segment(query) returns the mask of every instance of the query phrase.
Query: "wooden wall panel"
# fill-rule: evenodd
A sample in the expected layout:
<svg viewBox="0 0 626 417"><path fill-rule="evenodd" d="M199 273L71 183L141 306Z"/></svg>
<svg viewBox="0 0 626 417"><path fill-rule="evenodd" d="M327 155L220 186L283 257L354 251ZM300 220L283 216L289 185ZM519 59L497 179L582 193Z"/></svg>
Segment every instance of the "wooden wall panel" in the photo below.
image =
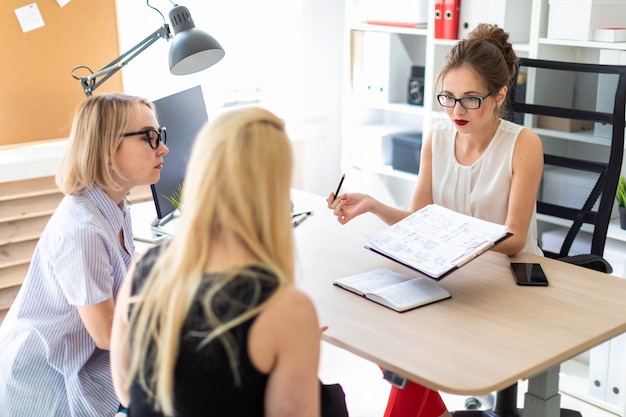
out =
<svg viewBox="0 0 626 417"><path fill-rule="evenodd" d="M71 76L72 68L81 65L86 65L96 72L119 55L118 31L115 0L72 0L62 8L55 0L40 0L36 1L46 26L23 33L15 13L16 9L35 2L30 0L5 0L0 2L0 55L3 61L0 70L0 145L37 141L67 137L74 111L85 98L80 83ZM117 73L95 92L122 91L121 74Z"/></svg>

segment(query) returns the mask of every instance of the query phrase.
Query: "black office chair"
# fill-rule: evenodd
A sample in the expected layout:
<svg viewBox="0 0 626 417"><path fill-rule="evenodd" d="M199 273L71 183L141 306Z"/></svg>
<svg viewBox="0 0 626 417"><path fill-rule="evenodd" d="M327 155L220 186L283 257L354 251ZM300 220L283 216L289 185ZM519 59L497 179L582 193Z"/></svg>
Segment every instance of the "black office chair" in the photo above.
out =
<svg viewBox="0 0 626 417"><path fill-rule="evenodd" d="M512 120L530 127L542 138L544 150L544 168L541 187L537 199L537 212L554 220L545 222L559 224L564 233L559 233L559 226L539 228L540 244L546 256L607 273L613 272L611 266L603 257L607 231L613 210L624 150L625 105L626 95L626 66L589 64L522 58L507 96ZM517 408L517 383L497 393L494 408L487 410L463 410L450 413L455 417L516 417L522 414ZM580 417L581 413L571 410L561 410L561 417ZM547 237L562 236L562 241L549 248ZM569 185L558 180L574 178ZM564 130L579 130L571 132L555 131L554 128ZM576 141L579 147L571 147L572 141Z"/></svg>
<svg viewBox="0 0 626 417"><path fill-rule="evenodd" d="M537 116L553 118L547 121L548 127L553 122L569 125L586 126L588 130L572 133L572 139L559 139L561 143L546 140L550 134L538 129L544 143L545 164L541 190L538 196L537 212L542 214L572 222L558 251L549 251L542 245L547 256L608 273L612 272L611 266L602 258L606 240L606 235L613 210L623 157L626 85L626 66L620 66L559 62L521 58L518 73L527 73L528 83L534 82L534 92L517 93L521 84L516 83L511 90L510 105L517 117L524 115L536 115L532 127L538 127ZM586 197L580 200L582 207L555 201L548 183L554 173L567 175L591 184L587 191ZM584 223L592 228L590 245L583 255L572 255L572 247ZM570 149L563 154L562 150L569 145L569 140L576 140L576 136L587 143L580 152ZM551 97L565 91L569 94L558 99ZM559 176L553 175L552 180Z"/></svg>

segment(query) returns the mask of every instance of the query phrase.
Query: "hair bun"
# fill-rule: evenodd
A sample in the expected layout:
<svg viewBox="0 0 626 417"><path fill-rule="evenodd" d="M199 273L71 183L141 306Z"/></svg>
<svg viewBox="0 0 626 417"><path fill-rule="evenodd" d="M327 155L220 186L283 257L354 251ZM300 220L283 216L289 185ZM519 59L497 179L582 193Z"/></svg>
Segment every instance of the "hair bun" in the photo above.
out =
<svg viewBox="0 0 626 417"><path fill-rule="evenodd" d="M486 41L492 43L500 49L504 57L509 69L509 75L512 77L515 73L516 66L518 59L509 40L509 34L499 27L497 25L481 23L465 37L466 41Z"/></svg>

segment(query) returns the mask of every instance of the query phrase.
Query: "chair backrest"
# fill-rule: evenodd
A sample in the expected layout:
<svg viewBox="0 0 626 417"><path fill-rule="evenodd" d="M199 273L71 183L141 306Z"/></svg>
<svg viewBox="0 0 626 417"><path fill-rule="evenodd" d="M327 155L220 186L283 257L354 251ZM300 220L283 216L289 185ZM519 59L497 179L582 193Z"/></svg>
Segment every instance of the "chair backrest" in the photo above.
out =
<svg viewBox="0 0 626 417"><path fill-rule="evenodd" d="M589 224L582 229L592 229L589 253L599 256L603 255L607 231L613 210L624 150L624 138L626 87L626 66L589 64L521 58L516 76L508 94L508 98L513 120L530 127L542 138L545 163L541 186L538 194L537 212L559 219L569 229L558 251L549 251L542 245L547 256L556 257L568 256L583 224Z"/></svg>

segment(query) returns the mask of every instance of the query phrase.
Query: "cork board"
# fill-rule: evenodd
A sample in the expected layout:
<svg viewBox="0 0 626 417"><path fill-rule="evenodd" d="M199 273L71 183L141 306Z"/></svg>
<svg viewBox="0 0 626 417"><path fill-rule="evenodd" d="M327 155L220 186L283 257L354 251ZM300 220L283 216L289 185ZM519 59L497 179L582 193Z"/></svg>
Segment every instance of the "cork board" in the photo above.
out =
<svg viewBox="0 0 626 417"><path fill-rule="evenodd" d="M71 76L72 68L81 65L88 66L95 72L120 55L115 0L71 0L63 8L54 0L2 0L0 4L0 55L4 58L0 68L0 145L6 145L68 137L74 110L86 99L79 81ZM45 25L24 33L14 10L36 2ZM121 72L118 72L98 88L94 94L122 90ZM89 73L85 71L78 74L84 76Z"/></svg>

